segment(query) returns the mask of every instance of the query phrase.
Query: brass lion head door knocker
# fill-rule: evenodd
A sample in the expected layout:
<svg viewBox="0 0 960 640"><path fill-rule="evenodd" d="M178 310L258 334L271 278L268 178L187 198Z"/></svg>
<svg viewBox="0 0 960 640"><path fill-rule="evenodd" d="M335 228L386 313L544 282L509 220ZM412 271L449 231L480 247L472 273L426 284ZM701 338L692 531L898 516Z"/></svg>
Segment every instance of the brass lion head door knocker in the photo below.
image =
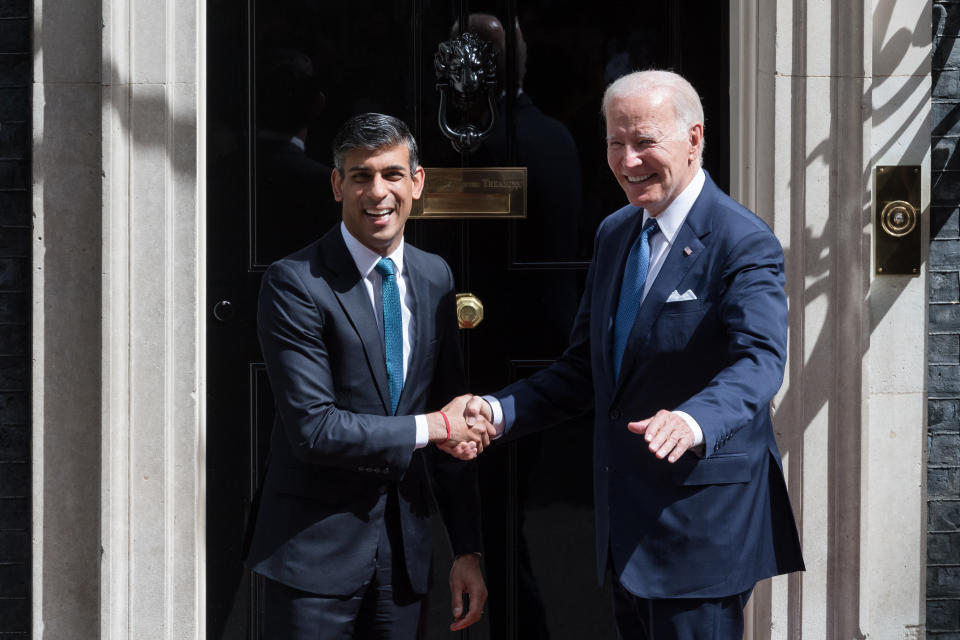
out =
<svg viewBox="0 0 960 640"><path fill-rule="evenodd" d="M440 98L438 120L441 131L449 139L457 152L468 153L477 149L481 143L494 129L497 114L496 105L496 60L493 44L468 31L453 39L441 43L434 57L434 64ZM489 111L489 122L483 130L469 121L471 115L485 97ZM464 122L457 126L451 126L447 111L450 103L462 113Z"/></svg>

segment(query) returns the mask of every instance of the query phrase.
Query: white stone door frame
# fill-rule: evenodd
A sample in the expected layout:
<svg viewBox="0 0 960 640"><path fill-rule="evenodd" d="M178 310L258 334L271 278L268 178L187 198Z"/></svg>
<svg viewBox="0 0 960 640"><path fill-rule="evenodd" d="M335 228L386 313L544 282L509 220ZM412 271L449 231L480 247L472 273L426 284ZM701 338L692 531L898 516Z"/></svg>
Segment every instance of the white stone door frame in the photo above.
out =
<svg viewBox="0 0 960 640"><path fill-rule="evenodd" d="M888 0L731 0L731 182L733 194L768 222L785 247L790 308L789 360L784 384L774 403L775 425L804 548L807 572L762 583L755 591L747 622L749 638L920 638L924 618L926 359L926 258L929 221L931 3ZM921 166L924 265L917 277L873 275L873 171L883 164Z"/></svg>
<svg viewBox="0 0 960 640"><path fill-rule="evenodd" d="M204 447L205 269L204 130L204 45L205 3L194 0L102 0L103 29L102 50L103 220L102 361L101 548L101 638L199 638L204 635L205 465Z"/></svg>
<svg viewBox="0 0 960 640"><path fill-rule="evenodd" d="M195 0L33 0L34 31L33 146L33 195L35 222L33 241L32 560L33 638L185 639L204 636L204 467L203 358L204 354L203 39L206 5Z"/></svg>

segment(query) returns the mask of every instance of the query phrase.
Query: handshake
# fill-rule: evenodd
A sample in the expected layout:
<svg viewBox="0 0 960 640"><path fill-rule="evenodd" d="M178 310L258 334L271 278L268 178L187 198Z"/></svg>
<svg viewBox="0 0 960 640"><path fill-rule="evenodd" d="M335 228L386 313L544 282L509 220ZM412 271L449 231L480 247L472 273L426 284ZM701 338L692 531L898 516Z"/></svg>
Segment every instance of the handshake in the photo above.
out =
<svg viewBox="0 0 960 640"><path fill-rule="evenodd" d="M488 402L478 396L467 394L453 399L441 411L427 414L429 441L445 452L461 460L470 460L476 458L490 443L497 433L492 421L492 411Z"/></svg>

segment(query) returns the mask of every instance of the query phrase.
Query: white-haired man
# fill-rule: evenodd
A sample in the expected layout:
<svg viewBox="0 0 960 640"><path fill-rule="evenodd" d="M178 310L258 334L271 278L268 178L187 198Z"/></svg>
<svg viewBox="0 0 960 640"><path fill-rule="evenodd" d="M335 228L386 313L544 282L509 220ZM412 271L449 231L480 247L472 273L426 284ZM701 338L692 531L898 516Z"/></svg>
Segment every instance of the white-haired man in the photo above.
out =
<svg viewBox="0 0 960 640"><path fill-rule="evenodd" d="M721 192L701 167L704 119L698 94L683 77L669 72L645 70L613 82L604 95L608 163L630 203L604 220L596 234L593 260L568 350L551 366L490 396L467 403L467 422L482 413L511 438L590 409L595 409L595 495L598 580L611 568L614 578L614 607L621 638L736 639L743 635L743 607L758 579L803 569L803 560L771 424L769 402L781 384L786 355L787 310L781 245L763 221Z"/></svg>

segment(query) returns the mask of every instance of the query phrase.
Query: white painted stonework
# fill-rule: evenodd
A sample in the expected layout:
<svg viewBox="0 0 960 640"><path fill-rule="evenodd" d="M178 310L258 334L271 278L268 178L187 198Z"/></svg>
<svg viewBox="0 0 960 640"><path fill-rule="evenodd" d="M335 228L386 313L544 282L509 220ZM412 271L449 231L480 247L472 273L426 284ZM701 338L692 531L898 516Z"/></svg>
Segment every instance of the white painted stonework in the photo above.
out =
<svg viewBox="0 0 960 640"><path fill-rule="evenodd" d="M200 638L203 627L203 456L201 364L202 354L202 202L198 197L202 166L197 162L202 140L197 136L201 4L190 0L105 0L103 50L103 264L103 382L101 618L102 638Z"/></svg>
<svg viewBox="0 0 960 640"><path fill-rule="evenodd" d="M97 639L199 638L203 636L203 550L202 313L203 235L201 137L198 133L203 5L192 0L106 0L80 3L69 0L34 1L36 57L34 96L34 200L38 231L34 243L34 508L34 638Z"/></svg>
<svg viewBox="0 0 960 640"><path fill-rule="evenodd" d="M759 585L751 603L748 638L922 638L924 614L924 472L926 349L926 269L916 276L875 276L873 262L874 170L877 165L919 165L922 177L922 219L926 235L929 204L931 2L742 0L731 5L732 47L742 52L731 65L740 91L733 94L740 144L733 140L733 172L738 197L770 223L785 247L790 308L789 362L785 382L774 403L776 428L803 543L807 572Z"/></svg>

